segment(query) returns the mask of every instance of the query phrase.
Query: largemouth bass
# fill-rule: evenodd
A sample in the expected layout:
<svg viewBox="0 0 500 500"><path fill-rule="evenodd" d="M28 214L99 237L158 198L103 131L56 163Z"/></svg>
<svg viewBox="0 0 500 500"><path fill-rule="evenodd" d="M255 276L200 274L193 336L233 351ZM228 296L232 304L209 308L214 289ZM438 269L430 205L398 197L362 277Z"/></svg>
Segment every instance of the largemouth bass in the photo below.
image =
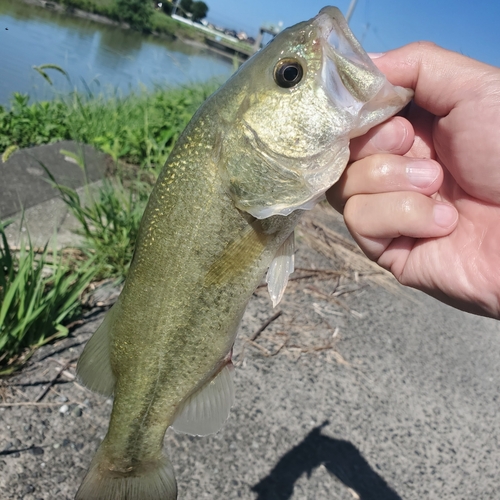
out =
<svg viewBox="0 0 500 500"><path fill-rule="evenodd" d="M411 98L411 91L390 85L354 38L338 8L326 7L313 19L287 29L243 65L197 112L176 144L154 188L144 214L133 260L122 294L87 345L78 364L78 375L86 386L102 394L115 396L109 429L76 496L77 500L174 500L178 494L172 465L162 450L165 432L170 426L179 431L201 436L219 431L227 418L234 399L231 353L238 325L248 301L267 269L269 290L275 304L279 301L293 267L293 232L303 210L312 208L345 169L349 155L349 140L398 112Z"/></svg>

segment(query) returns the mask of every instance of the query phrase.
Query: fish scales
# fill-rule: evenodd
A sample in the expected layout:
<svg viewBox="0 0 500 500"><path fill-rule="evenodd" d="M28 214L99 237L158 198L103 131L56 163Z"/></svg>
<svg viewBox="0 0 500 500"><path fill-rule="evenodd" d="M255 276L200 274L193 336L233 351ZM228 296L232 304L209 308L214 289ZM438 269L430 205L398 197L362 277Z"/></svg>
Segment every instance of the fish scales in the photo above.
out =
<svg viewBox="0 0 500 500"><path fill-rule="evenodd" d="M157 181L143 217L133 260L121 295L87 345L78 364L78 375L89 388L114 397L109 429L76 496L77 500L175 500L177 491L172 465L162 451L165 432L169 425L182 432L203 435L218 431L228 416L234 395L230 354L245 306L268 268L268 285L274 304L280 299L293 266L293 231L304 209L310 209L340 176L348 161L348 141L397 112L411 99L410 91L391 86L368 58L336 8L328 7L314 19L289 28L242 66L238 72L200 108L182 134Z"/></svg>
<svg viewBox="0 0 500 500"><path fill-rule="evenodd" d="M154 452L158 454L165 429L165 419L171 420L180 402L194 386L209 377L231 348L234 338L219 333L235 330L242 314L247 297L258 285L270 259L288 234L276 238L267 249L260 233L251 226L256 241L257 253L252 246L241 249L253 256L246 268L231 266L229 275L223 279L205 279L214 264L239 235L248 231L249 224L224 191L220 177L214 174L212 150L204 147L211 142L207 132L194 127L180 145L183 160L174 155L154 189L141 229L142 245L138 247L130 273L118 304L120 313L113 327L121 333L113 342L112 366L118 381L115 391L116 405L110 422L110 439L129 449L130 442L143 442L142 430L151 435L158 424ZM128 420L132 410L137 414L135 425L124 435L125 422L119 421L124 414ZM184 145L202 136L191 149L184 149ZM194 161L204 162L204 169L193 167ZM193 188L195 175L200 177L199 188ZM173 197L165 196L170 188L176 191ZM125 455L132 460L141 460L129 452ZM187 212L192 223L184 224ZM217 278L226 270L222 269L213 276ZM186 162L191 165L179 174ZM115 454L123 456L119 447ZM167 307L169 315L161 314ZM185 366L193 367L186 373ZM205 246L199 242L211 242ZM139 341L136 332L141 332ZM114 439L115 428L118 434Z"/></svg>

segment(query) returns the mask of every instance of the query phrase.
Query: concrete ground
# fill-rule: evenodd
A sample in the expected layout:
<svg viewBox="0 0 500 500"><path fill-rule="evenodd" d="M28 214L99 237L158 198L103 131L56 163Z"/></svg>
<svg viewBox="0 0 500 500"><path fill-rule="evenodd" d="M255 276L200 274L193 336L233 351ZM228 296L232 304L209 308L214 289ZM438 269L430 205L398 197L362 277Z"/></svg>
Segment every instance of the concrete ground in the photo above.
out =
<svg viewBox="0 0 500 500"><path fill-rule="evenodd" d="M43 246L49 238L60 247L68 246L76 241L73 230L78 228L78 223L68 212L66 204L60 199L58 191L51 183L44 166L50 171L56 181L62 185L75 189L84 197L85 174L75 160L75 156L85 162L87 182L92 185L101 179L110 160L105 154L98 152L88 145L80 145L72 141L62 141L53 145L38 146L17 151L4 163L0 162L0 221L12 220L16 223L10 225L6 231L12 245L19 245L20 241L28 232L32 241L35 246Z"/></svg>
<svg viewBox="0 0 500 500"><path fill-rule="evenodd" d="M240 327L235 353L237 400L223 431L208 438L195 438L168 431L164 445L176 469L180 499L311 500L443 500L491 500L500 498L500 323L457 311L417 292L404 289L361 257L347 236L341 218L330 209L318 206L298 227L297 272L278 308L283 313L253 340L249 341L274 313L265 288L259 288L253 296ZM54 500L72 498L105 431L111 403L72 382L76 357L116 296L116 291L109 288L100 290L93 309L87 312L84 323L73 330L71 337L54 346L46 346L32 360L24 372L0 384L0 495L1 499ZM6 188L3 175L5 165L0 165L0 199Z"/></svg>

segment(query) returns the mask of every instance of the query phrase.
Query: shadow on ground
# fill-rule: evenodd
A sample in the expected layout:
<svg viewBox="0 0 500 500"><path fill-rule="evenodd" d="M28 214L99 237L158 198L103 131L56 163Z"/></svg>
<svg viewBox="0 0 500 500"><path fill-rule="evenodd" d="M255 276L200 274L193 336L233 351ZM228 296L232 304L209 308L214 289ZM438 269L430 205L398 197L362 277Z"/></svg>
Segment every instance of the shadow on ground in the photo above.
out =
<svg viewBox="0 0 500 500"><path fill-rule="evenodd" d="M386 483L384 479L373 470L355 446L347 441L336 439L324 435L320 432L329 422L327 421L315 428L305 437L303 441L288 452L281 458L270 474L251 489L259 494L256 500L286 500L292 497L295 482L305 473L310 477L313 470L321 465L325 466L329 472L335 476L344 484L356 492L361 500L401 500L400 496Z"/></svg>

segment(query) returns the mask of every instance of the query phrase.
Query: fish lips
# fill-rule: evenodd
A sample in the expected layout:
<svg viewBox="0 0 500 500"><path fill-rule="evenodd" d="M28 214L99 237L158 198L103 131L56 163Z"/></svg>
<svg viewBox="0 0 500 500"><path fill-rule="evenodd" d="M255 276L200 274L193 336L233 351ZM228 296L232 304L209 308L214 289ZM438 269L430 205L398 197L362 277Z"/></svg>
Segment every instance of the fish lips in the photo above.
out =
<svg viewBox="0 0 500 500"><path fill-rule="evenodd" d="M376 66L353 34L340 10L335 7L324 7L316 17L313 22L320 34L320 41L323 51L323 65L321 77L326 91L334 106L341 108L358 117L353 131L349 134L349 138L357 137L396 113L412 99L414 93L410 90L390 85L385 76Z"/></svg>

